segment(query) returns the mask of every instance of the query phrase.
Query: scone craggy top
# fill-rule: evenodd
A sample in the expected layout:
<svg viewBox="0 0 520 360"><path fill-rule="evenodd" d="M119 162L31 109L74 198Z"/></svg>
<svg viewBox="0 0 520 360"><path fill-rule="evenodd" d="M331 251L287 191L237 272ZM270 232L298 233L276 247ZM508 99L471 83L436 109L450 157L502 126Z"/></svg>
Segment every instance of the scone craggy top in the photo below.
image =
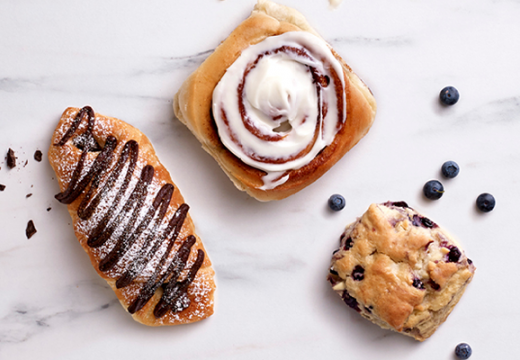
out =
<svg viewBox="0 0 520 360"><path fill-rule="evenodd" d="M475 269L473 264L464 254L457 243L433 221L417 213L403 202L389 204L372 204L364 215L356 222L350 225L342 236L340 248L334 253L329 279L334 288L344 299L346 303L368 318L382 327L408 333L421 340L432 334L436 327L432 329L430 322L439 324L438 318L447 316L446 310L457 301L461 290L471 278ZM363 277L360 281L359 270L363 268Z"/></svg>

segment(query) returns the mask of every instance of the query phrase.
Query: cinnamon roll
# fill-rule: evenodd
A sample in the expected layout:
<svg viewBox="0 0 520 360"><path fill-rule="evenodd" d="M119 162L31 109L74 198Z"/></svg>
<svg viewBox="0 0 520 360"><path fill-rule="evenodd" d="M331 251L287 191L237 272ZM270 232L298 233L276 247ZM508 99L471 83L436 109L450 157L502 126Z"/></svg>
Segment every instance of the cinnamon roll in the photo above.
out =
<svg viewBox="0 0 520 360"><path fill-rule="evenodd" d="M66 205L73 220L74 231L81 245L89 256L94 268L108 283L115 292L120 302L136 321L152 326L184 324L204 319L213 314L213 298L215 289L214 272L201 240L195 233L194 225L188 212L189 208L164 166L160 163L150 142L140 131L120 120L93 113L93 109L87 106L81 109L69 108L65 110L53 135L48 155L50 163L56 173L61 191L55 198Z"/></svg>
<svg viewBox="0 0 520 360"><path fill-rule="evenodd" d="M204 149L214 157L225 172L239 189L262 201L282 199L299 191L318 179L367 133L375 117L376 105L371 92L342 59L310 26L302 15L295 10L266 0L259 0L250 17L240 24L184 83L174 98L174 110L176 115L196 136Z"/></svg>

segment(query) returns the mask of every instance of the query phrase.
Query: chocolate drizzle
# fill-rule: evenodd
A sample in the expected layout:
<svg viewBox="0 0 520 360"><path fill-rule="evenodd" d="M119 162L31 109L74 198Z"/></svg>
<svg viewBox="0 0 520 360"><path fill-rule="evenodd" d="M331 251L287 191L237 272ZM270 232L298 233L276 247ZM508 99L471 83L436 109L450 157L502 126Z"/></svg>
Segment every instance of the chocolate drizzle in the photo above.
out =
<svg viewBox="0 0 520 360"><path fill-rule="evenodd" d="M92 133L95 122L95 113L91 107L87 106L79 111L69 129L55 146L62 146L72 139L74 146L83 151L67 188L55 196L61 203L70 204L86 191L77 211L79 218L86 220L91 218L103 199L107 203L108 211L88 234L87 245L93 248L101 247L111 239L115 244L107 255L99 261L99 270L105 272L114 268L142 236L140 249L125 265L123 275L117 279L115 286L119 289L131 285L156 255L166 241L167 246L154 271L141 288L137 296L129 306L128 311L133 314L143 308L159 287L163 286L163 295L154 310L154 315L159 318L165 315L168 311L179 312L187 308L190 303L187 292L204 260L204 252L198 249L197 258L181 282L180 275L185 269L191 249L196 241L195 236L189 235L174 255L168 266L167 262L187 215L189 208L188 204L181 204L167 224L166 229L162 229L175 187L171 184L164 184L146 210L144 216L140 216L153 179L155 170L152 165L146 165L142 170L139 179L125 203L121 207L122 200L128 189L138 161L139 145L135 140L128 141L124 146L116 161L114 161L117 139L113 136L108 136L103 147L99 146ZM97 157L87 173L83 175L88 152L98 152ZM112 190L126 168L126 172L117 192L110 202L106 195ZM83 119L89 120L86 131L72 138ZM104 177L108 178L102 185L101 182Z"/></svg>

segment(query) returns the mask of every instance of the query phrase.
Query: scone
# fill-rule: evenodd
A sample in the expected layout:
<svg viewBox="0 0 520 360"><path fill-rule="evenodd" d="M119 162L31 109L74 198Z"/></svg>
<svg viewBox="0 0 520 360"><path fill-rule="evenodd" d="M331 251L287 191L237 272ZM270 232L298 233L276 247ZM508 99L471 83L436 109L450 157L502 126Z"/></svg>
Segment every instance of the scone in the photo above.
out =
<svg viewBox="0 0 520 360"><path fill-rule="evenodd" d="M188 212L189 208L164 166L160 163L150 142L139 130L120 120L94 113L93 109L87 106L81 109L69 108L65 110L53 135L48 155L50 163L56 173L61 191L55 198L62 203L67 204L77 238L88 255L96 271L113 289L124 308L139 322L151 326L183 324L198 321L212 315L215 286L213 269L200 238L196 235L193 223Z"/></svg>
<svg viewBox="0 0 520 360"><path fill-rule="evenodd" d="M334 252L328 278L333 288L342 298L346 304L374 323L385 329L391 329L421 341L431 336L446 319L461 297L474 274L475 266L452 237L431 220L412 209L404 202L388 202L383 204L372 204L364 215L355 222L347 227L340 240L340 248Z"/></svg>
<svg viewBox="0 0 520 360"><path fill-rule="evenodd" d="M367 133L375 117L376 103L369 89L343 60L311 27L303 16L295 10L266 0L258 0L252 14L234 30L184 83L174 98L174 110L176 115L194 134L207 152L213 156L237 188L262 201L279 200L294 194L317 180Z"/></svg>

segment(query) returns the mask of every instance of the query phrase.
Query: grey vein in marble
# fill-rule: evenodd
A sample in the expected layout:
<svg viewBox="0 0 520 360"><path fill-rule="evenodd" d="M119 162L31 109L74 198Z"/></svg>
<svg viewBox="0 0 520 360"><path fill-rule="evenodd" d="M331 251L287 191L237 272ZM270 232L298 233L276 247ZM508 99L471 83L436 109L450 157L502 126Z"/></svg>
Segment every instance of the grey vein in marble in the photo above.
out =
<svg viewBox="0 0 520 360"><path fill-rule="evenodd" d="M37 302L37 305L27 300L16 305L11 308L4 317L0 318L0 351L4 345L26 342L35 336L53 327L58 327L64 323L72 321L87 315L106 310L113 304L119 303L117 299L111 300L100 305L98 300L103 300L103 297L84 296L83 291L89 294L94 293L93 288L99 288L100 284L98 281L86 281L70 287L65 291L68 295L62 298L62 303L56 302L50 305L43 305ZM108 285L101 285L103 289L109 289ZM78 302L76 298L82 299Z"/></svg>
<svg viewBox="0 0 520 360"><path fill-rule="evenodd" d="M363 45L379 47L394 47L409 46L413 45L413 40L410 38L402 36L386 37L370 37L355 36L351 37L337 37L328 41L333 45L349 44L352 45Z"/></svg>

